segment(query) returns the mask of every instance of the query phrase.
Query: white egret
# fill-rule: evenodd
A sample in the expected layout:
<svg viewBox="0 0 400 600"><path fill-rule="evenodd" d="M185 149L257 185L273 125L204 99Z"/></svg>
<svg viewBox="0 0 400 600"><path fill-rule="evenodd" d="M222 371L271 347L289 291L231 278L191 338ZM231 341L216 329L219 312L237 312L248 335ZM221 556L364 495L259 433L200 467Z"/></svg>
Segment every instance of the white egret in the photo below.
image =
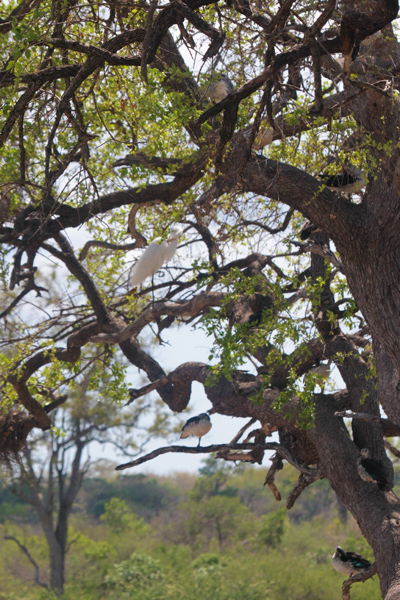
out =
<svg viewBox="0 0 400 600"><path fill-rule="evenodd" d="M149 245L134 265L130 277L130 282L132 286L138 286L147 278L154 275L162 266L166 262L170 261L175 254L178 244L179 239L183 233L183 227L176 226L172 229L170 235L167 240L161 243L161 238L155 238Z"/></svg>

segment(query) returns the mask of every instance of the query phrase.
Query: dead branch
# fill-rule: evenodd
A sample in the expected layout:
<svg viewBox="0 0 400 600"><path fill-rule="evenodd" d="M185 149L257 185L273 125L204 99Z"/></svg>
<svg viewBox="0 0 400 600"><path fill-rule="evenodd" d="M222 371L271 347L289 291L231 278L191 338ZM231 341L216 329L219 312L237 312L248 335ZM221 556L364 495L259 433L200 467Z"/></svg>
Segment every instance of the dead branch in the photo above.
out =
<svg viewBox="0 0 400 600"><path fill-rule="evenodd" d="M130 395L130 400L124 405L127 406L135 400L140 397L147 394L156 389L165 385L170 382L169 377L165 376L139 389L132 388L128 390Z"/></svg>
<svg viewBox="0 0 400 600"><path fill-rule="evenodd" d="M128 244L124 244L122 245L94 240L90 241L86 242L84 246L79 255L79 260L82 261L86 258L88 252L91 247L97 247L115 250L126 251L137 249L145 244L139 244L136 242Z"/></svg>
<svg viewBox="0 0 400 600"><path fill-rule="evenodd" d="M306 252L310 252L317 255L321 256L342 272L343 272L343 265L341 260L329 249L327 245L318 243L312 241L302 242L298 242L292 239L292 244L299 247L302 251Z"/></svg>
<svg viewBox="0 0 400 600"><path fill-rule="evenodd" d="M146 24L145 37L142 44L141 69L141 73L144 81L148 85L147 68L147 63L150 43L152 35L153 25L153 19L154 13L157 7L158 0L151 0L149 8L147 15L147 20Z"/></svg>
<svg viewBox="0 0 400 600"><path fill-rule="evenodd" d="M277 501L281 501L281 495L275 484L275 478L276 472L283 469L283 463L282 458L277 452L272 459L272 463L265 480L264 485L268 485L274 496Z"/></svg>
<svg viewBox="0 0 400 600"><path fill-rule="evenodd" d="M349 418L369 422L380 422L382 425L384 430L383 432L385 436L392 437L400 434L400 427L388 419L367 413L354 412L348 411L338 411L333 415L337 417Z"/></svg>
<svg viewBox="0 0 400 600"><path fill-rule="evenodd" d="M257 419L254 417L252 417L249 422L242 427L237 433L231 441L230 443L232 444L236 444L242 436L247 429L253 424L255 423Z"/></svg>
<svg viewBox="0 0 400 600"><path fill-rule="evenodd" d="M204 447L194 447L170 446L159 448L133 461L119 465L115 470L122 470L136 466L153 459L160 455L173 452L174 453L203 454L207 454L215 452L219 452L225 450L252 450L259 445L255 444L215 444ZM264 450L277 450L278 443L269 443L264 445Z"/></svg>
<svg viewBox="0 0 400 600"><path fill-rule="evenodd" d="M178 158L169 158L151 157L142 152L139 151L132 155L127 155L123 158L115 161L111 165L113 168L121 166L143 166L151 168L158 168L164 171L168 170L171 166L176 165L182 165L182 160Z"/></svg>
<svg viewBox="0 0 400 600"><path fill-rule="evenodd" d="M400 450L395 447L386 440L384 440L384 444L385 448L389 450L396 458L400 458Z"/></svg>
<svg viewBox="0 0 400 600"><path fill-rule="evenodd" d="M149 323L157 320L160 316L165 315L180 317L187 317L197 314L205 308L212 306L220 306L224 297L223 293L218 292L210 293L202 292L188 301L179 301L175 302L161 301L157 302L151 307L143 312L141 316L123 330L116 333L95 335L91 341L112 344L116 344L135 336Z"/></svg>
<svg viewBox="0 0 400 600"><path fill-rule="evenodd" d="M42 587L48 590L48 585L41 581L40 576L40 571L39 567L28 550L18 539L13 536L4 536L4 539L14 541L25 554L33 566L35 570L35 583Z"/></svg>
<svg viewBox="0 0 400 600"><path fill-rule="evenodd" d="M343 583L342 588L342 600L350 600L350 587L355 583L360 582L364 582L368 579L373 577L377 572L376 564L374 562L368 569L361 573L353 576L348 579Z"/></svg>
<svg viewBox="0 0 400 600"><path fill-rule="evenodd" d="M225 450L253 450L258 449L263 450L273 450L278 453L296 468L302 472L311 476L315 476L319 473L317 469L308 467L292 457L288 450L279 444L274 442L260 444L247 443L235 444L216 444L204 447L192 447L176 446L176 445L159 448L133 461L116 466L116 470L122 470L137 466L161 455L172 452L179 453L200 454L218 452Z"/></svg>
<svg viewBox="0 0 400 600"><path fill-rule="evenodd" d="M296 500L300 496L304 489L322 477L319 475L311 476L301 473L299 477L298 482L289 495L286 502L286 507L289 511L294 505Z"/></svg>

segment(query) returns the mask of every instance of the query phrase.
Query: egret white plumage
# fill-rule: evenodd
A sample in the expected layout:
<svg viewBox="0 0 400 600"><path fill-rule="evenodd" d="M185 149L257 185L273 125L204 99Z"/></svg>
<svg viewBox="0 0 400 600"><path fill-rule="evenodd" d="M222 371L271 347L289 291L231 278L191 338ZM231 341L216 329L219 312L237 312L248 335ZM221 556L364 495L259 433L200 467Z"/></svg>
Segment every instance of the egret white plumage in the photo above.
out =
<svg viewBox="0 0 400 600"><path fill-rule="evenodd" d="M339 572L349 576L363 572L371 566L371 562L354 552L345 552L339 545L332 557L332 564L335 569Z"/></svg>
<svg viewBox="0 0 400 600"><path fill-rule="evenodd" d="M208 96L212 102L217 103L221 102L226 96L234 90L234 86L231 80L226 74L222 74L220 78L208 88L207 93Z"/></svg>
<svg viewBox="0 0 400 600"><path fill-rule="evenodd" d="M200 415L190 418L185 424L182 428L180 438L183 439L192 436L199 438L198 446L200 446L201 439L205 434L209 432L212 426L209 415L205 413L200 414Z"/></svg>
<svg viewBox="0 0 400 600"><path fill-rule="evenodd" d="M167 240L161 243L161 238L155 238L149 245L137 261L132 269L130 277L130 282L132 286L136 286L140 284L147 278L154 275L162 266L166 262L170 261L174 255L176 251L179 239L183 233L183 227L176 226L172 229L170 235Z"/></svg>

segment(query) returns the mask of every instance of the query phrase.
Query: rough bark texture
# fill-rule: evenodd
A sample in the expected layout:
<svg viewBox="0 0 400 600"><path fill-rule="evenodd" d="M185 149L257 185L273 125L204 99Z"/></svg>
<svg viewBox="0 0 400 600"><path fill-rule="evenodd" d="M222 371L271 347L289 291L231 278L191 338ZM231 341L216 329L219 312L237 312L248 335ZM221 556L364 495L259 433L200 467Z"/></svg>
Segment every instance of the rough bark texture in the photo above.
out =
<svg viewBox="0 0 400 600"><path fill-rule="evenodd" d="M400 596L400 502L393 492L383 492L358 476L357 459L364 447L382 464L389 481L393 481L392 464L385 452L384 434L400 427L400 204L399 101L400 45L390 25L398 13L398 1L343 0L338 11L334 0L322 3L309 21L296 22L291 2L278 3L267 15L244 1L219 5L220 19L231 11L253 31L263 58L255 75L244 81L218 104L207 106L202 89L188 71L171 31L185 19L210 42L205 61L222 50L226 32L205 21L200 9L215 3L211 0L174 1L154 12L154 4L144 16L147 27L132 28L132 20L110 8L107 37L97 44L75 42L63 28L75 3L65 2L51 38L40 41L46 53L37 71L20 75L19 84L26 86L1 124L0 144L19 145L19 174L0 191L0 240L15 250L8 287L23 289L6 304L1 316L7 320L28 294L46 291L36 283L36 258L39 251L62 264L79 284L85 299L82 306L72 302L45 325L58 334L52 352L35 346L13 364L3 379L28 414L20 427L26 434L28 425L47 430L56 401L45 407L32 391L32 380L55 360L67 366L81 361L84 348L94 343L117 345L129 362L145 374L150 382L131 392L130 402L155 389L170 410L180 412L189 405L193 380L202 383L214 413L256 419L261 424L249 433L259 447L243 460L262 461L265 439L278 429L282 454L300 473L299 483L288 500L289 507L305 487L323 475L355 518L375 555L383 598L393 600ZM164 95L180 94L187 108L202 110L201 116L182 119L183 157L154 157L142 152L114 161L113 166L139 165L150 172L133 187L98 189L87 157L97 148L90 130L92 105L85 113L86 89L95 89L97 77L107 80L109 67L139 68L145 82L152 68L161 72ZM144 289L135 289L135 301L129 308L117 277L113 285L98 278L89 262L91 245L119 252L133 246L91 241L79 257L64 231L100 219L106 219L125 207L130 231L138 247L146 243L138 213L153 210L143 227L176 203L178 217L209 262L193 271L183 267L177 275L154 286L158 301L144 306ZM266 127L273 127L273 141L280 143L326 122L327 126L352 116L357 130L341 141L350 161L362 146L369 147L364 163L369 183L359 201L329 190L310 172L254 152L252 144ZM208 364L188 362L168 373L137 340L147 325L157 326L156 337L177 321L192 321L214 315L217 334L224 328L229 344L238 334L255 367L253 374L235 369L229 372L230 353L223 354L222 374L217 379ZM289 257L311 254L310 264L294 276L279 259L250 248L247 256L233 261L223 256L224 245L236 229L251 246L255 235L295 235L297 210L318 228L307 243L293 242L294 251L284 253ZM62 593L68 515L79 484L81 449L78 445L68 490L59 485L62 499L56 529L51 525L51 488L47 509L34 491L34 499L51 551L51 587ZM298 427L307 407L294 392L279 411L277 403L294 378L304 376L324 358L335 361L347 388L335 394L315 393L315 426L307 428ZM35 110L48 86L57 86L48 103L51 120L42 143L43 182L35 188L29 180L30 166L24 143L25 114ZM314 325L316 334L289 354L276 347L267 323L277 329L296 302L308 297L311 310L303 317ZM346 278L355 304L352 314L361 324L356 332L349 331L342 308L328 263ZM62 185L71 164L78 165L93 187L82 201L66 201ZM314 101L299 119L289 117L297 94L310 71ZM237 118L248 97L256 98L256 115L240 130ZM63 155L56 146L63 127L70 127L74 143ZM12 90L17 78L9 67L0 72L0 88ZM0 22L0 35L7 35L15 18L22 21L28 13L21 11ZM349 409L353 416L350 436L339 413ZM131 118L129 147L137 149L136 130ZM15 193L22 206L11 209L10 192ZM331 91L323 92L322 76L334 83ZM229 277L240 283L228 296ZM390 423L380 420L380 405L385 411ZM375 357L377 374L371 373L370 362ZM271 472L267 482L277 496ZM257 345L253 343L261 331L265 339ZM23 436L11 451L18 451L24 442Z"/></svg>

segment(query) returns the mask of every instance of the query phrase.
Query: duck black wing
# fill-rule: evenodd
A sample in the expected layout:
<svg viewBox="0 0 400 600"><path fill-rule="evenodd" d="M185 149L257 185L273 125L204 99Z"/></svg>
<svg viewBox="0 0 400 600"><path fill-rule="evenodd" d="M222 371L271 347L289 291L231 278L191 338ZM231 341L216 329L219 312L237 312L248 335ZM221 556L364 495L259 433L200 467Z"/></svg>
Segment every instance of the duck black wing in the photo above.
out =
<svg viewBox="0 0 400 600"><path fill-rule="evenodd" d="M386 475L386 472L383 466L380 462L370 458L365 458L361 459L361 465L370 476L377 484L379 489L384 490L390 490L391 488L390 483Z"/></svg>

